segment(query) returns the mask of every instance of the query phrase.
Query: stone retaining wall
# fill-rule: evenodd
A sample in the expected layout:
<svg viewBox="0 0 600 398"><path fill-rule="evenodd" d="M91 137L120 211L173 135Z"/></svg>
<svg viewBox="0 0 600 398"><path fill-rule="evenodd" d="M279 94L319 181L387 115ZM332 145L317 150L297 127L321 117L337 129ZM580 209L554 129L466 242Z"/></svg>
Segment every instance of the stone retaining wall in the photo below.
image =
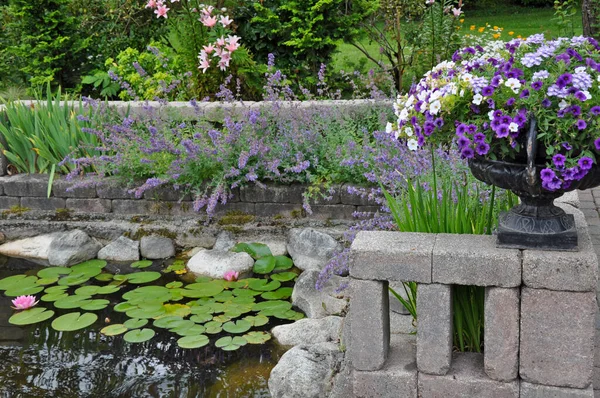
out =
<svg viewBox="0 0 600 398"><path fill-rule="evenodd" d="M573 252L500 249L495 247L495 237L487 236L384 232L360 232L352 244L350 274L355 294L351 299L349 353L354 372L354 395L358 397L404 397L408 398L459 397L528 397L593 398L592 376L593 372L596 300L597 260L583 212L563 203L563 209L575 216L579 239L579 251ZM485 307L484 353L454 353L452 343L452 284L484 286L486 290ZM417 306L418 320L416 346L413 337L390 337L388 286L389 281L419 281Z"/></svg>
<svg viewBox="0 0 600 398"><path fill-rule="evenodd" d="M100 183L90 180L67 181L61 178L54 180L51 196L47 198L48 175L21 175L0 177L0 209L9 209L15 205L33 210L52 211L59 209L68 209L75 213L89 213L145 215L154 214L177 216L197 216L205 213L202 209L199 214L193 210L193 202L191 197L169 187L159 187L146 191L141 198L136 198L130 189L113 179L106 178ZM217 215L222 215L230 211L236 211L260 217L306 217L318 219L352 219L354 212L376 212L380 209L373 199L349 193L349 185L335 185L331 200L311 200L312 215L306 214L302 206L306 186L300 184L287 186L283 185L267 184L266 188L253 185L235 190L233 198L225 205L218 205ZM73 189L73 184L81 184L83 181L85 186Z"/></svg>

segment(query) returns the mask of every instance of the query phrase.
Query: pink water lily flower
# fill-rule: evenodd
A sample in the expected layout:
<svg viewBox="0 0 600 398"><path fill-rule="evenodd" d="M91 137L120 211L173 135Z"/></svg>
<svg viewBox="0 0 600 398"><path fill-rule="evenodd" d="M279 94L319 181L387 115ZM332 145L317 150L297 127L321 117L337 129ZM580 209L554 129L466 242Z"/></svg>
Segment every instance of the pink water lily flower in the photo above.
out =
<svg viewBox="0 0 600 398"><path fill-rule="evenodd" d="M14 305L13 309L20 310L25 310L30 308L36 305L39 301L36 301L36 297L34 296L28 295L26 296L19 296L16 298L12 300L13 306Z"/></svg>
<svg viewBox="0 0 600 398"><path fill-rule="evenodd" d="M233 270L230 270L224 273L224 279L228 281L234 281L238 279L239 275L239 273Z"/></svg>

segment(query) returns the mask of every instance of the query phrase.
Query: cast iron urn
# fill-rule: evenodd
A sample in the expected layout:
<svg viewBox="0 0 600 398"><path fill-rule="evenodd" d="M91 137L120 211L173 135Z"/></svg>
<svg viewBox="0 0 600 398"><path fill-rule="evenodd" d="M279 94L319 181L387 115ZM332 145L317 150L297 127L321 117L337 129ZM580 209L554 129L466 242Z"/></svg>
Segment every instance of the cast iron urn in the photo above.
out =
<svg viewBox="0 0 600 398"><path fill-rule="evenodd" d="M562 209L554 205L553 201L568 191L591 188L600 185L600 168L595 164L581 180L574 180L568 188L554 191L548 191L543 188L539 172L546 167L542 162L536 162L537 146L537 138L536 121L532 118L526 137L526 148L527 156L526 163L513 163L501 161L488 160L480 157L469 160L469 167L476 178L484 182L514 192L520 199L520 203L507 212L502 212L499 216L499 223L497 233L497 246L507 248L573 251L577 250L578 241L576 228L573 215L567 213Z"/></svg>

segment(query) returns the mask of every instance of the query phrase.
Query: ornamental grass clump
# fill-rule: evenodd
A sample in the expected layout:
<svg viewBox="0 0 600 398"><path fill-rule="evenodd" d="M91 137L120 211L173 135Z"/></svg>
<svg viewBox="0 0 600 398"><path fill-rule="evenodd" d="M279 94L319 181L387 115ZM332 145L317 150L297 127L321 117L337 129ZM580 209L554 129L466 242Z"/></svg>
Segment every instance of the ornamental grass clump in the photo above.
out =
<svg viewBox="0 0 600 398"><path fill-rule="evenodd" d="M456 52L450 61L441 62L429 72L405 95L399 96L395 105L397 123L390 131L412 149L429 143L446 145L455 144L465 160L477 157L520 163L525 159L524 137L533 120L537 121L537 144L543 151L536 160L538 164L546 164L540 171L543 189L550 191L569 189L572 181L582 179L597 162L597 156L600 152L600 45L593 38L577 37L546 40L541 33L525 39L514 39L508 42L492 41L484 46L467 47Z"/></svg>

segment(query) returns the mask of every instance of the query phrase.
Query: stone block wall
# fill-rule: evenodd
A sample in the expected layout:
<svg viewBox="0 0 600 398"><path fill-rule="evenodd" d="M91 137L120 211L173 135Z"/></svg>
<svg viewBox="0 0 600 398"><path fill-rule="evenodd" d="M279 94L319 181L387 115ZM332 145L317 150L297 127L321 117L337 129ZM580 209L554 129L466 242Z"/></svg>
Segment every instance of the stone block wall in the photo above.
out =
<svg viewBox="0 0 600 398"><path fill-rule="evenodd" d="M381 393L381 385L393 386L407 398L462 397L558 397L562 398L593 397L594 341L598 264L583 212L569 205L561 204L568 213L574 214L578 230L579 251L571 252L500 249L495 247L495 237L489 236L380 232L359 232L351 247L350 275L362 294L354 294L351 301L351 333L348 348L354 373L354 392L357 397L396 396L393 390ZM473 285L485 287L484 354L452 352L452 285ZM388 296L385 292L389 281L418 281L416 351L390 349L389 314ZM398 371L397 363L405 363L403 371Z"/></svg>
<svg viewBox="0 0 600 398"><path fill-rule="evenodd" d="M101 183L91 179L78 179L74 181L67 181L63 178L57 178L53 183L51 196L47 198L48 175L34 175L21 174L17 175L0 177L0 210L7 210L14 206L21 206L32 210L53 211L60 209L68 209L77 213L89 213L145 215L154 214L177 216L195 216L204 214L203 210L194 212L192 196L168 187L158 187L145 191L142 197L136 198L131 189L111 178L103 179ZM380 209L374 199L349 193L353 189L351 185L334 185L330 200L321 199L311 200L312 214L308 214L302 209L303 195L307 187L301 184L283 185L267 184L265 189L254 185L235 190L228 204L217 206L217 215L223 215L230 211L237 211L261 217L308 217L318 219L352 219L355 212L375 213Z"/></svg>

